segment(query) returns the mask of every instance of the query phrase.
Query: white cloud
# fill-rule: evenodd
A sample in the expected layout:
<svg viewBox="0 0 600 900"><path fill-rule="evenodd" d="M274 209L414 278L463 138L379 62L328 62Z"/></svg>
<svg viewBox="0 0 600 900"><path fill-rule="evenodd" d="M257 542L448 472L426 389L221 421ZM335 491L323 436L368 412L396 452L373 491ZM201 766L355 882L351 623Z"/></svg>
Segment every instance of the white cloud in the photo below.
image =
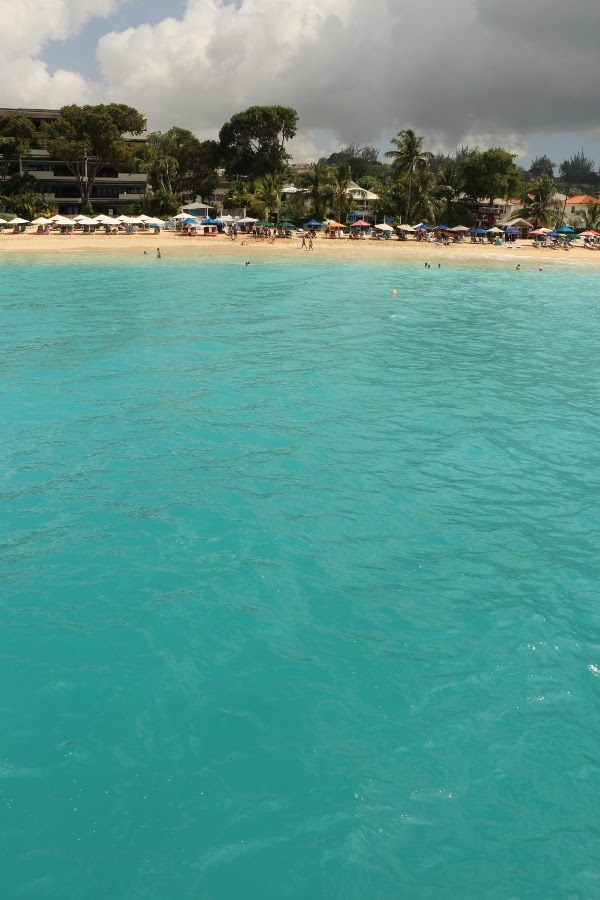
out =
<svg viewBox="0 0 600 900"><path fill-rule="evenodd" d="M0 67L2 71L2 102L4 106L58 106L71 102L85 102L91 92L83 75L63 69L50 73L41 56L44 48L50 41L67 39L77 34L91 19L108 15L117 8L118 0L58 0L0 0Z"/></svg>
<svg viewBox="0 0 600 900"><path fill-rule="evenodd" d="M591 132L596 101L594 80L600 25L599 0L578 0L577 4L552 4L545 0L454 0L420 5L411 0L190 0L181 19L167 17L155 24L107 30L97 45L100 82L71 71L49 73L42 60L46 42L77 34L92 15L102 17L118 11L126 22L130 0L0 0L0 13L6 25L0 39L0 64L5 69L4 104L57 106L67 102L115 100L137 106L147 117L151 128L189 127L201 137L216 136L221 125L234 113L250 105L278 103L298 109L301 129L294 146L294 154L320 154L327 144L376 143L403 127L414 127L433 144L449 149L461 143L479 144L502 143L518 149L532 132Z"/></svg>

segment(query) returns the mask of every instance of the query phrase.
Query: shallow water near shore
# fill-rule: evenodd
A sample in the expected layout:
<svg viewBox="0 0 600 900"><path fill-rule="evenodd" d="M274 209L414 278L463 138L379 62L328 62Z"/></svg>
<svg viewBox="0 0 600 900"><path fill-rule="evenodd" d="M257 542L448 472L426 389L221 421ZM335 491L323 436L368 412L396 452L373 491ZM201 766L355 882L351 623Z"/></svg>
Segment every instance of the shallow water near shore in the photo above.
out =
<svg viewBox="0 0 600 900"><path fill-rule="evenodd" d="M589 897L598 895L597 818L600 671L598 401L599 275L580 269L513 271L308 261L160 260L2 261L0 268L1 555L3 586L0 607L3 740L0 746L1 863L8 898L343 898Z"/></svg>

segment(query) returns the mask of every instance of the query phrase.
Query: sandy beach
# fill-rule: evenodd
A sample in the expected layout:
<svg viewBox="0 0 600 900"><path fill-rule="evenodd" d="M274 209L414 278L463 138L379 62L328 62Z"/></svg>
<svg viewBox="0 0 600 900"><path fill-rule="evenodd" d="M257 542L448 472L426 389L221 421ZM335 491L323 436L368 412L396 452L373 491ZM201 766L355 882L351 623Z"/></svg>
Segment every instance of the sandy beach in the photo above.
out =
<svg viewBox="0 0 600 900"><path fill-rule="evenodd" d="M16 235L7 232L0 236L0 255L25 254L55 255L62 259L69 255L90 254L109 257L143 254L144 250L154 257L158 246L164 259L175 256L229 257L247 261L304 256L332 259L418 263L472 265L498 264L506 266L521 264L523 268L542 267L560 263L599 266L600 254L574 245L571 249L533 248L531 240L498 247L488 244L465 243L447 246L409 240L402 242L394 239L385 241L332 239L319 235L314 242L314 252L302 249L300 238L268 240L261 241L241 234L234 242L227 235L207 236L186 236L173 232L165 231L158 235L146 233L107 235L103 233L63 235L59 234L41 235L27 232Z"/></svg>

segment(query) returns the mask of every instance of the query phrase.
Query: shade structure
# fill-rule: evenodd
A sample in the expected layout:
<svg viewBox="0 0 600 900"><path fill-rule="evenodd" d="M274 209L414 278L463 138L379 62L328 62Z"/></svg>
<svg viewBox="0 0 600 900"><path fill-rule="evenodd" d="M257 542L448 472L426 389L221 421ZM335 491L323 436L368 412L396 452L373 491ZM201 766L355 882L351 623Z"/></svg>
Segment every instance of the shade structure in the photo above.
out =
<svg viewBox="0 0 600 900"><path fill-rule="evenodd" d="M286 220L287 221L279 222L277 226L278 227L291 228L295 228L294 224Z"/></svg>
<svg viewBox="0 0 600 900"><path fill-rule="evenodd" d="M343 228L347 227L343 224L339 222L337 222L333 220L329 220L323 223L326 229L337 229Z"/></svg>
<svg viewBox="0 0 600 900"><path fill-rule="evenodd" d="M449 230L448 226L447 226L443 224L439 224L441 225L437 225L434 230L442 231Z"/></svg>
<svg viewBox="0 0 600 900"><path fill-rule="evenodd" d="M196 218L188 216L184 219L179 221L181 221L183 225L192 226L199 226L201 223Z"/></svg>
<svg viewBox="0 0 600 900"><path fill-rule="evenodd" d="M499 234L503 233L501 229L496 226L493 227L488 229L487 232L489 234Z"/></svg>
<svg viewBox="0 0 600 900"><path fill-rule="evenodd" d="M361 219L359 219L351 225L352 228L361 227L371 227L370 223L367 222Z"/></svg>
<svg viewBox="0 0 600 900"><path fill-rule="evenodd" d="M473 228L475 229L471 229L471 234L482 235L487 234L486 229L480 228Z"/></svg>
<svg viewBox="0 0 600 900"><path fill-rule="evenodd" d="M557 229L557 233L562 234L575 234L574 229L573 229L569 226L563 226Z"/></svg>
<svg viewBox="0 0 600 900"><path fill-rule="evenodd" d="M81 216L77 218L77 223L81 225L96 225L98 224L95 219L90 217L85 216Z"/></svg>
<svg viewBox="0 0 600 900"><path fill-rule="evenodd" d="M15 217L10 220L8 224L18 225L19 224L29 224L29 221L19 217Z"/></svg>
<svg viewBox="0 0 600 900"><path fill-rule="evenodd" d="M349 218L353 218L360 219L362 215L362 213L354 212L352 212L348 214L348 215Z"/></svg>
<svg viewBox="0 0 600 900"><path fill-rule="evenodd" d="M305 227L320 227L322 223L314 219L311 219L311 220L305 223Z"/></svg>
<svg viewBox="0 0 600 900"><path fill-rule="evenodd" d="M259 227L269 227L273 224L272 223L267 221L268 220L258 220L255 224Z"/></svg>
<svg viewBox="0 0 600 900"><path fill-rule="evenodd" d="M548 232L545 230L540 229L536 229L536 230L531 231L529 236L532 237L546 237L546 236Z"/></svg>
<svg viewBox="0 0 600 900"><path fill-rule="evenodd" d="M389 225L386 223L382 223L380 224L376 224L375 227L376 229L388 232L393 232L394 229Z"/></svg>
<svg viewBox="0 0 600 900"><path fill-rule="evenodd" d="M149 218L146 220L146 224L152 226L162 226L166 223L164 221L158 218Z"/></svg>
<svg viewBox="0 0 600 900"><path fill-rule="evenodd" d="M240 219L239 219L237 223L238 225L253 224L258 222L259 221L255 218L249 217L244 217Z"/></svg>
<svg viewBox="0 0 600 900"><path fill-rule="evenodd" d="M100 214L94 218L94 222L102 224L111 224L111 225L115 223L115 219L104 214Z"/></svg>
<svg viewBox="0 0 600 900"><path fill-rule="evenodd" d="M431 227L424 223L420 223L422 224L416 225L414 230L417 231L431 231L432 229Z"/></svg>
<svg viewBox="0 0 600 900"><path fill-rule="evenodd" d="M399 229L405 232L409 233L413 233L417 230L414 227L408 224L400 224Z"/></svg>
<svg viewBox="0 0 600 900"><path fill-rule="evenodd" d="M461 225L457 225L449 229L449 231L457 233L464 233L469 231L470 229L466 226Z"/></svg>
<svg viewBox="0 0 600 900"><path fill-rule="evenodd" d="M207 218L202 220L201 224L204 225L215 225L219 224L218 220L209 217Z"/></svg>
<svg viewBox="0 0 600 900"><path fill-rule="evenodd" d="M507 228L505 232L505 234L514 235L519 234L518 229L514 228Z"/></svg>
<svg viewBox="0 0 600 900"><path fill-rule="evenodd" d="M43 225L50 224L50 219L49 219L45 217L41 216L31 221L31 224L38 225Z"/></svg>
<svg viewBox="0 0 600 900"><path fill-rule="evenodd" d="M175 220L184 220L190 217L188 213L181 213L171 217Z"/></svg>
<svg viewBox="0 0 600 900"><path fill-rule="evenodd" d="M221 216L217 217L217 221L223 224L232 224L235 220L233 216L229 215L223 215L225 216Z"/></svg>
<svg viewBox="0 0 600 900"><path fill-rule="evenodd" d="M63 216L57 216L53 218L53 223L61 226L65 226L74 227L76 223L71 219L67 218Z"/></svg>
<svg viewBox="0 0 600 900"><path fill-rule="evenodd" d="M596 237L600 236L600 233L597 232L593 230L587 230L585 231L580 233L579 237Z"/></svg>

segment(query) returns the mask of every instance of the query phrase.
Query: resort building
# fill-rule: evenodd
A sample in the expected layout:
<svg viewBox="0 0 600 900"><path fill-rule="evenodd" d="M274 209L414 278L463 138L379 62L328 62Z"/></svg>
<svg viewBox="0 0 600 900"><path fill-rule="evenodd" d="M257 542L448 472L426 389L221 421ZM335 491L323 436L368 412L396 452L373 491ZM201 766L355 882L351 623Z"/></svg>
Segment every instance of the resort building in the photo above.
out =
<svg viewBox="0 0 600 900"><path fill-rule="evenodd" d="M565 199L565 207L564 220L568 223L577 226L584 226L586 217L589 211L592 206L600 206L600 200L589 195L577 195Z"/></svg>
<svg viewBox="0 0 600 900"><path fill-rule="evenodd" d="M28 154L14 157L10 167L13 173L29 174L39 182L39 190L53 210L61 214L70 215L81 213L81 202L75 177L64 160L51 157L47 150L31 149ZM146 173L139 173L119 171L108 165L99 170L92 187L90 200L96 211L111 215L123 214L130 204L149 191L148 179ZM42 122L51 122L59 117L60 110L0 108L0 117L13 116L25 116L39 129ZM144 144L145 135L122 135L129 144Z"/></svg>

